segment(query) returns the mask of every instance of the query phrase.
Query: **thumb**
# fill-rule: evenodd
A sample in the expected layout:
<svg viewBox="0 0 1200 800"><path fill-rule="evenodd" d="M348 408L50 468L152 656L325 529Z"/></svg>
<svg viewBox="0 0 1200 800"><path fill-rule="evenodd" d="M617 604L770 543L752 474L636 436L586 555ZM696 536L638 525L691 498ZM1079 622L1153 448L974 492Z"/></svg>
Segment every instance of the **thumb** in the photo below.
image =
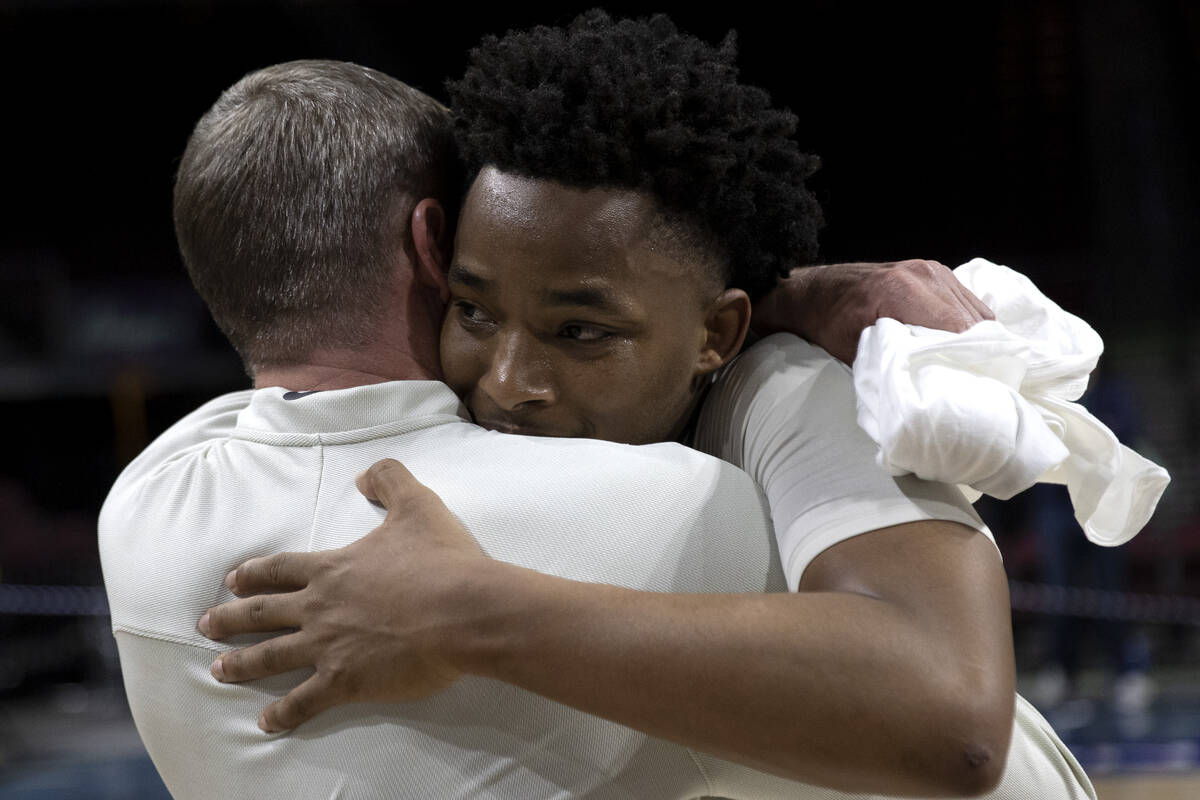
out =
<svg viewBox="0 0 1200 800"><path fill-rule="evenodd" d="M393 459L384 459L377 462L356 477L356 488L370 501L378 503L390 511L398 505L406 495L411 495L414 489L421 485L403 464Z"/></svg>

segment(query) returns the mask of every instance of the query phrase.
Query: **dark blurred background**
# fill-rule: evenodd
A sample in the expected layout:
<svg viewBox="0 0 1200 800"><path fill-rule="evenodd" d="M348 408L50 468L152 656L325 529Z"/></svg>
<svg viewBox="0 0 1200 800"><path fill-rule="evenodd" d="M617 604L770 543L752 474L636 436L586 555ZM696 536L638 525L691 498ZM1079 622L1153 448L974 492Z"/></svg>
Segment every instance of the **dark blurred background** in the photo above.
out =
<svg viewBox="0 0 1200 800"><path fill-rule="evenodd" d="M1126 431L1127 442L1169 469L1174 480L1148 529L1117 554L1097 553L1057 512L1062 498L1035 493L985 507L1013 580L1014 620L1023 690L1041 706L1094 773L1194 769L1200 762L1200 523L1196 501L1200 322L1193 311L1200 214L1200 4L1186 0L998 1L951 4L737 3L706 11L685 3L605 5L614 15L668 11L682 27L714 43L736 28L743 76L799 115L801 146L822 155L824 166L813 182L827 214L821 252L825 261L933 258L952 266L979 255L1024 271L1061 305L1089 319L1105 339L1104 386L1091 395L1094 412ZM0 0L0 60L5 80L0 138L4 208L0 233L0 409L10 437L0 473L0 797L149 796L160 790L128 722L105 611L94 534L97 510L120 468L175 418L218 393L247 386L237 361L192 293L175 247L171 219L172 176L191 127L224 88L252 69L294 58L336 58L376 67L441 98L444 79L461 74L466 51L484 34L540 23L564 23L593 3L467 5L405 2Z"/></svg>

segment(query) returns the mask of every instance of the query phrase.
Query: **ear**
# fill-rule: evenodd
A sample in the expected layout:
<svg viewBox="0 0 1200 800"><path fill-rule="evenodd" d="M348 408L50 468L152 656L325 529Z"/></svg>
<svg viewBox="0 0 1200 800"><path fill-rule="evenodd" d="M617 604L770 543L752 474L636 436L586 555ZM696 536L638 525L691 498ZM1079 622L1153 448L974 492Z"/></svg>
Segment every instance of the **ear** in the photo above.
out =
<svg viewBox="0 0 1200 800"><path fill-rule="evenodd" d="M747 334L751 316L751 303L746 292L740 289L726 289L710 304L705 317L705 337L697 364L697 375L709 373L731 360L740 350Z"/></svg>
<svg viewBox="0 0 1200 800"><path fill-rule="evenodd" d="M437 291L443 303L448 301L449 293L446 275L448 269L453 231L448 231L448 223L444 209L436 199L424 198L414 207L410 220L411 234L415 252L415 260L413 266L416 281L421 285Z"/></svg>

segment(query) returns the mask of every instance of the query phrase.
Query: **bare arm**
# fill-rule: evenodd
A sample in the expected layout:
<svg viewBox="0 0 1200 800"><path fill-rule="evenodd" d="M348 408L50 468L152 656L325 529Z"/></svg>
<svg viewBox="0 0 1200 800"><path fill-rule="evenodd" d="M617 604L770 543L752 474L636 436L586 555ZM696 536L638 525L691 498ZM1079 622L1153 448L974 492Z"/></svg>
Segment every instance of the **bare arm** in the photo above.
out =
<svg viewBox="0 0 1200 800"><path fill-rule="evenodd" d="M694 595L649 593L556 578L485 558L440 500L393 461L371 468L364 488L390 508L386 524L352 546L328 553L284 554L250 562L231 575L240 595L291 588L295 594L260 595L211 610L202 625L215 638L246 631L299 627L300 631L223 657L219 662L224 680L244 680L315 664L317 675L264 712L266 728L291 728L332 704L363 700L402 700L433 693L466 672L496 678L642 731L792 778L846 790L942 796L974 794L993 786L1001 775L1012 724L1013 672L1006 586L997 553L985 537L956 523L912 523L865 534L832 547L809 565L800 594Z"/></svg>
<svg viewBox="0 0 1200 800"><path fill-rule="evenodd" d="M853 363L860 332L883 316L908 324L959 332L982 320L995 318L992 312L956 279L949 269L936 261L909 260L889 263L851 263L799 268L753 306L752 329L760 335L781 332L794 333L818 345L846 364Z"/></svg>

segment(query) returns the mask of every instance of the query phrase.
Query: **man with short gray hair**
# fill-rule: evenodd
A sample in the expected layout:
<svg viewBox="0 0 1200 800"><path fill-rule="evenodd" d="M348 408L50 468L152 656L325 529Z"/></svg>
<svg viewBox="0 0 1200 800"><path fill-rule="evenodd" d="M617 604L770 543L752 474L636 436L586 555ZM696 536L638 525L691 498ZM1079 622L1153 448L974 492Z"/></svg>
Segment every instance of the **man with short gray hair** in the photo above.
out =
<svg viewBox="0 0 1200 800"><path fill-rule="evenodd" d="M390 310L388 292L397 254L410 247L411 210L423 198L433 198L445 209L456 205L462 179L454 147L449 110L428 96L377 71L342 62L296 61L260 69L230 87L196 125L180 164L175 189L175 223L180 249L192 281L251 373L302 361L316 352L360 353ZM441 231L448 236L454 219L441 210Z"/></svg>
<svg viewBox="0 0 1200 800"><path fill-rule="evenodd" d="M491 556L546 573L658 591L759 592L785 588L761 499L750 479L731 466L672 443L636 449L600 442L515 437L482 430L465 419L458 398L438 379L437 334L445 298L450 231L440 159L447 157L446 110L391 78L356 65L297 61L250 74L224 94L198 124L183 157L175 194L178 236L189 272L254 377L255 389L219 397L187 416L147 448L119 477L100 516L100 550L127 692L139 733L175 797L400 797L699 796L718 784L734 795L787 796L796 785L578 712L515 687L477 678L448 685L441 664L412 664L423 676L410 704L378 703L335 711L296 735L265 738L255 724L260 707L306 678L303 672L241 685L214 682L208 667L230 645L213 643L195 629L203 610L231 597L221 579L248 557L286 550L327 550L354 542L383 517L354 490L354 474L383 457L396 457L441 495Z"/></svg>

